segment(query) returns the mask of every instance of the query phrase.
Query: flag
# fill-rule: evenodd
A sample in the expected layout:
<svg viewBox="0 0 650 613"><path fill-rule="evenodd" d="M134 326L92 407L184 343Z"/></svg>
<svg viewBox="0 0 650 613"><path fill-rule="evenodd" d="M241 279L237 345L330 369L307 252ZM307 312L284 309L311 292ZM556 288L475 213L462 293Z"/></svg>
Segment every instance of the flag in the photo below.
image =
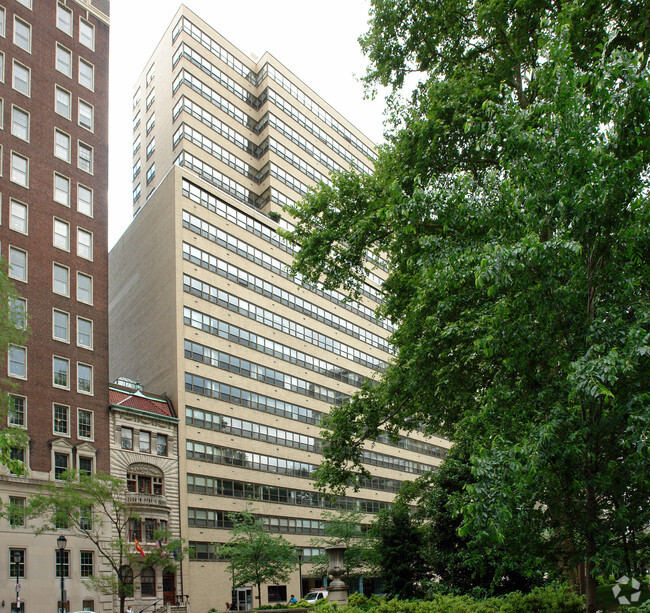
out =
<svg viewBox="0 0 650 613"><path fill-rule="evenodd" d="M146 557L146 555L141 546L137 538L134 538L136 550L144 557Z"/></svg>

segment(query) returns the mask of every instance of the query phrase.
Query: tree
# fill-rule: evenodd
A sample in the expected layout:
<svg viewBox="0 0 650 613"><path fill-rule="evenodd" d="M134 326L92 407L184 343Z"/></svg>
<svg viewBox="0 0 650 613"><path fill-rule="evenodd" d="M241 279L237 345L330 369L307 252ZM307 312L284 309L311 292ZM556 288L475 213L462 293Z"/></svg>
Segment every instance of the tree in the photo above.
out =
<svg viewBox="0 0 650 613"><path fill-rule="evenodd" d="M636 537L650 521L648 467L650 316L650 218L649 195L650 95L647 76L648 30L644 3L525 0L466 0L432 3L427 0L374 0L369 32L360 40L372 63L367 82L391 85L398 91L408 73L420 71L420 83L407 104L392 96L389 133L372 176L341 173L288 210L298 223L288 237L300 245L294 268L308 280L356 291L368 265L367 252L386 259L388 272L380 314L399 324L392 338L397 357L374 386L367 385L348 405L333 408L327 421L325 460L318 473L320 484L343 488L355 482L351 471L362 471L360 451L382 429L393 435L423 426L426 432L475 437L480 446L473 451L471 497L463 510L462 535L479 546L517 547L507 540L510 525L526 527L558 567L571 568L586 560L587 611L595 611L595 574L599 571L621 572L646 555Z"/></svg>
<svg viewBox="0 0 650 613"><path fill-rule="evenodd" d="M250 506L242 512L229 514L229 518L233 525L231 537L229 541L220 548L220 553L230 560L227 568L233 575L234 587L250 584L257 585L257 599L261 606L261 583L273 584L288 581L291 569L295 567L298 563L295 547L281 536L274 536L266 529L261 520L253 515L253 510Z"/></svg>
<svg viewBox="0 0 650 613"><path fill-rule="evenodd" d="M186 552L181 539L170 540L165 530L155 532L158 547L146 553L138 543L131 540L130 533L133 522L139 522L140 518L129 500L125 482L115 477L100 473L88 475L77 471L66 471L59 482L45 484L31 498L26 513L37 522L34 526L37 534L64 526L74 534L88 539L93 543L98 553L110 566L112 573L94 575L85 580L88 587L104 594L118 596L120 603L120 613L124 613L126 597L133 597L133 580L140 576L144 570L157 566L174 571Z"/></svg>
<svg viewBox="0 0 650 613"><path fill-rule="evenodd" d="M311 546L315 548L338 547L345 547L344 562L346 573L346 583L351 588L351 578L357 578L364 574L372 575L375 570L373 541L362 522L364 516L361 512L354 510L342 510L335 513L327 511L323 513L322 518L324 525L324 537L312 540ZM313 570L317 575L326 576L328 572L328 560L326 555L322 554L311 558Z"/></svg>

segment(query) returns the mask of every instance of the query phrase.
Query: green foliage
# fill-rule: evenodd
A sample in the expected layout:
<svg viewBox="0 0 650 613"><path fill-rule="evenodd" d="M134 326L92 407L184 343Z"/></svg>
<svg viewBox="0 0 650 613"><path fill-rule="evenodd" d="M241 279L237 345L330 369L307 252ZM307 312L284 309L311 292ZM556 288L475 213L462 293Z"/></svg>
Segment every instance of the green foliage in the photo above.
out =
<svg viewBox="0 0 650 613"><path fill-rule="evenodd" d="M220 552L229 559L228 569L233 575L235 586L255 584L258 589L258 600L261 604L261 583L277 584L288 581L290 572L298 563L295 547L281 536L274 536L268 532L260 520L253 515L250 505L245 510L239 513L230 514L229 518L233 524L230 540L220 548Z"/></svg>

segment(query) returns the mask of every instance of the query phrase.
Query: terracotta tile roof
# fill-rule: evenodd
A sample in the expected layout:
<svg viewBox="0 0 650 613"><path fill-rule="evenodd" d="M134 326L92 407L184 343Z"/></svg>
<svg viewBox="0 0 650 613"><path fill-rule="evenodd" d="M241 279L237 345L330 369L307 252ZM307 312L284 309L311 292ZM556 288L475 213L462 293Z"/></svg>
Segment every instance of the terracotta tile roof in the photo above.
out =
<svg viewBox="0 0 650 613"><path fill-rule="evenodd" d="M177 417L170 402L163 397L158 397L144 393L138 390L137 391L120 388L111 385L109 388L109 404L129 408L165 416L170 417Z"/></svg>

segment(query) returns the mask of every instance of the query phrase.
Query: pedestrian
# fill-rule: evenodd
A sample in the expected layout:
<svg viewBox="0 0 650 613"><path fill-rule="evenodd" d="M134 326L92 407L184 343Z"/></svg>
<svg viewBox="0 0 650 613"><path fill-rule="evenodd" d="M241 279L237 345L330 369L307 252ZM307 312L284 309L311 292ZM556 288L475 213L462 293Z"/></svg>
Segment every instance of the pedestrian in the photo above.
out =
<svg viewBox="0 0 650 613"><path fill-rule="evenodd" d="M288 605L292 605L297 604L297 601L294 595L292 593L291 596L288 602Z"/></svg>
<svg viewBox="0 0 650 613"><path fill-rule="evenodd" d="M126 613L134 613L132 607L129 605L127 608L127 609Z"/></svg>

